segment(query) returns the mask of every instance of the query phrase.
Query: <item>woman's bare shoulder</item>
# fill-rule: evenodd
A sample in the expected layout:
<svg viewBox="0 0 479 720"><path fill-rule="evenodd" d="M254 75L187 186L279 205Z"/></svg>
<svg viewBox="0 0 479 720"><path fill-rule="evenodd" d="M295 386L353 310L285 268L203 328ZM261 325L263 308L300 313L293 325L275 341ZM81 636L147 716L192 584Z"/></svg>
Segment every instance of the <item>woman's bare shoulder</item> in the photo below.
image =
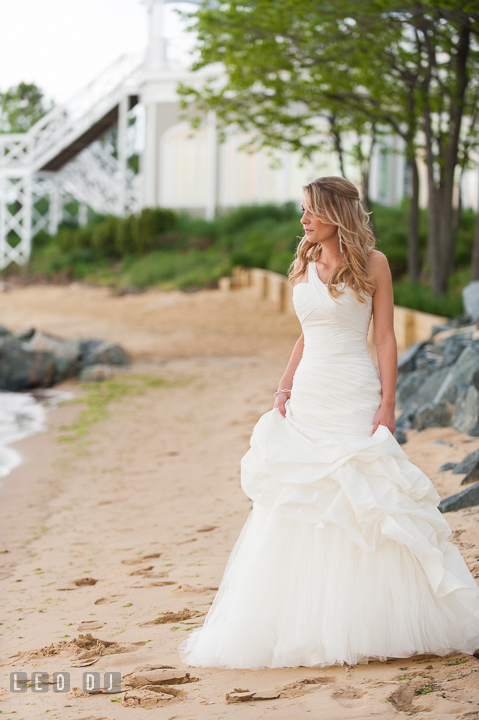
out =
<svg viewBox="0 0 479 720"><path fill-rule="evenodd" d="M374 249L370 252L368 258L367 269L369 277L377 289L378 286L384 278L391 278L391 273L389 263L385 254L378 250Z"/></svg>
<svg viewBox="0 0 479 720"><path fill-rule="evenodd" d="M293 284L295 285L303 282L307 282L308 280L308 268L306 267L301 275L294 279ZM293 263L293 273L297 272L301 267L301 262L299 258L296 258Z"/></svg>

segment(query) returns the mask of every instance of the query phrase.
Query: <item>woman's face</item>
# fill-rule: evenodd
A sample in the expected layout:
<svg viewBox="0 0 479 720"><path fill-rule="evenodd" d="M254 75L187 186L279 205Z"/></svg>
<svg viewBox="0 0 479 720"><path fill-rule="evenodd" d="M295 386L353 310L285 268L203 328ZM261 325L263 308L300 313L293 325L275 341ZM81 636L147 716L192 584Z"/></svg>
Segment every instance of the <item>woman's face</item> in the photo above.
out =
<svg viewBox="0 0 479 720"><path fill-rule="evenodd" d="M337 236L338 229L336 225L324 222L312 215L310 211L306 209L307 205L306 199L303 195L302 207L303 214L301 220L305 234L310 242L317 243L322 243Z"/></svg>

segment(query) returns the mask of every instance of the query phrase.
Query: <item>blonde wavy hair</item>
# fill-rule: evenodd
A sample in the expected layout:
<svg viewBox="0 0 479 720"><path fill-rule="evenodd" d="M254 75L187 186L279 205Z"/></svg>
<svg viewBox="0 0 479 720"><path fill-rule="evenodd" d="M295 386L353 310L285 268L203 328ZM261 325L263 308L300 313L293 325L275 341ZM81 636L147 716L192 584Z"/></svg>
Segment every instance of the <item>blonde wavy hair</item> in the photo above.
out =
<svg viewBox="0 0 479 720"><path fill-rule="evenodd" d="M375 289L367 274L367 261L370 253L375 247L375 239L369 224L369 215L362 207L358 191L354 184L342 177L330 176L316 179L303 187L305 206L315 218L338 227L342 234L343 262L332 272L327 284L329 292L335 299L346 290L348 284L359 300L366 303L360 292L372 295ZM321 252L321 243L311 242L306 234L299 242L294 259L289 272L289 279L292 285L303 274L309 262L317 262ZM344 290L338 290L335 286L343 282L346 284Z"/></svg>

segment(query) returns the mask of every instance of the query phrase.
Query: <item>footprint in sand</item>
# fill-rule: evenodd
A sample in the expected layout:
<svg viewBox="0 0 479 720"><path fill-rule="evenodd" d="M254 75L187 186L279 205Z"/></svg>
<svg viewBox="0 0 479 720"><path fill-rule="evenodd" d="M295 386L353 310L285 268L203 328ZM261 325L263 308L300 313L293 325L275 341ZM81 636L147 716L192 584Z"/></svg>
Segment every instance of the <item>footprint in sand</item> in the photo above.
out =
<svg viewBox="0 0 479 720"><path fill-rule="evenodd" d="M140 623L140 627L147 627L159 624L164 624L188 620L192 618L198 618L204 615L205 613L186 608L182 610L174 612L169 611L162 614L155 620L142 623Z"/></svg>
<svg viewBox="0 0 479 720"><path fill-rule="evenodd" d="M206 525L196 529L196 532L210 532L219 527L220 526L212 525Z"/></svg>
<svg viewBox="0 0 479 720"><path fill-rule="evenodd" d="M107 604L113 603L118 601L120 598L125 597L125 594L118 594L116 595L112 595L108 597L102 597L96 600L94 604L96 605Z"/></svg>
<svg viewBox="0 0 479 720"><path fill-rule="evenodd" d="M342 707L349 708L355 708L364 705L364 701L363 696L365 691L350 686L341 688L332 694L331 697L339 703Z"/></svg>
<svg viewBox="0 0 479 720"><path fill-rule="evenodd" d="M96 621L83 621L78 625L77 630L80 632L82 632L94 630L102 628L105 624L104 622Z"/></svg>
<svg viewBox="0 0 479 720"><path fill-rule="evenodd" d="M145 645L147 641L141 641L133 643L121 643L112 641L102 640L93 636L89 631L85 634L79 634L78 637L68 641L62 640L37 650L26 651L21 654L20 658L27 660L35 660L50 657L59 656L65 658L71 658L71 663L73 667L81 667L90 665L97 661L101 656L106 655L134 652Z"/></svg>
<svg viewBox="0 0 479 720"><path fill-rule="evenodd" d="M201 586L196 587L186 584L180 584L173 592L173 594L186 593L205 593L214 592L218 591L218 587L214 586L207 586L209 587Z"/></svg>
<svg viewBox="0 0 479 720"><path fill-rule="evenodd" d="M154 565L150 565L150 566L145 567L134 571L129 573L128 572L129 576L134 576L143 575L150 572L154 569Z"/></svg>
<svg viewBox="0 0 479 720"><path fill-rule="evenodd" d="M96 584L100 580L88 577L80 578L72 581L63 587L56 588L57 591L69 591L74 590L80 587L88 586L92 586Z"/></svg>
<svg viewBox="0 0 479 720"><path fill-rule="evenodd" d="M127 587L138 589L142 588L157 587L169 586L178 584L174 581L155 581L147 583L136 583Z"/></svg>
<svg viewBox="0 0 479 720"><path fill-rule="evenodd" d="M287 697L298 697L315 690L323 688L328 685L336 682L335 677L325 676L318 676L314 677L300 679L288 684L282 688L282 696Z"/></svg>
<svg viewBox="0 0 479 720"><path fill-rule="evenodd" d="M163 553L151 553L153 554L143 555L138 557L121 560L121 564L132 565L140 564L148 560L157 559L161 557Z"/></svg>

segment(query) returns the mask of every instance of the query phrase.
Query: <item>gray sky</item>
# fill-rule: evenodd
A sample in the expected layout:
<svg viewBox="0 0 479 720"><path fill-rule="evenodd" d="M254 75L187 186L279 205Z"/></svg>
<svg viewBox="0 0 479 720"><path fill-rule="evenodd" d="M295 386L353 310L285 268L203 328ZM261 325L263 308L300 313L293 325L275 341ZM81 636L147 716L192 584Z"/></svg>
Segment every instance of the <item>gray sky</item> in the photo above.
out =
<svg viewBox="0 0 479 720"><path fill-rule="evenodd" d="M5 90L21 81L34 82L44 90L46 97L61 101L65 100L91 81L106 67L123 53L143 53L147 42L147 8L138 0L0 0L0 90Z"/></svg>

